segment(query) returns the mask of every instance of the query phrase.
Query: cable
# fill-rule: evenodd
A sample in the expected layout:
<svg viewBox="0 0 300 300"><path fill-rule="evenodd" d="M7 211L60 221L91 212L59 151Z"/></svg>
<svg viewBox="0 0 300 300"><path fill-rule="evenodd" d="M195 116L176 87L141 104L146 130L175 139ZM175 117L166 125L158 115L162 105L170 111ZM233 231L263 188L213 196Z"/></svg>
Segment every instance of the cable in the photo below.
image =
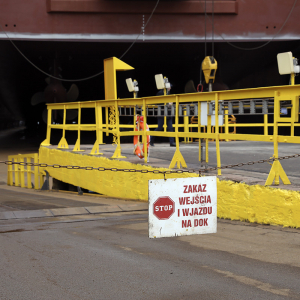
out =
<svg viewBox="0 0 300 300"><path fill-rule="evenodd" d="M250 48L246 48L240 47L235 45L230 42L229 42L224 38L222 34L221 34L216 31L216 32L226 43L235 48L242 50L256 50L261 48L267 45L275 39L275 38L281 31L286 24L290 17L295 7L298 0L295 0L295 1L285 21L277 33L268 41L262 45L261 45L257 47ZM199 0L201 5L202 5L201 0ZM212 22L210 18L208 17L210 21L211 22Z"/></svg>
<svg viewBox="0 0 300 300"><path fill-rule="evenodd" d="M212 55L214 58L214 0L212 0Z"/></svg>
<svg viewBox="0 0 300 300"><path fill-rule="evenodd" d="M206 38L206 31L207 33L206 24L206 15L207 17L206 8L206 0L205 1L205 10L204 8L205 14L205 58L206 56L207 51ZM198 86L197 87L197 91L200 84L201 86L202 84L202 62L200 65L200 82ZM203 91L203 87L202 85L202 89Z"/></svg>
<svg viewBox="0 0 300 300"><path fill-rule="evenodd" d="M141 32L140 32L135 40L129 47L122 55L120 58L121 59L123 58L135 43L138 39L139 37L145 29L153 15L158 5L160 0L158 0L153 10L146 23L145 26L142 27Z"/></svg>
<svg viewBox="0 0 300 300"><path fill-rule="evenodd" d="M70 82L76 82L88 80L96 77L104 73L104 71L102 71L98 73L91 76L79 79L64 79L57 77L54 76L42 70L38 67L25 56L22 52L15 44L4 30L0 22L0 27L1 29L18 52L22 55L24 59L28 62L39 71L47 76L61 81ZM122 59L132 47L136 42L140 36L143 30L145 29L153 15L160 1L161 0L157 0L157 2L154 8L145 25L141 30L137 37L128 48L121 56L120 59Z"/></svg>
<svg viewBox="0 0 300 300"><path fill-rule="evenodd" d="M207 15L206 4L206 0L205 1L205 58L207 54L207 52L206 49L207 51L206 40L207 26Z"/></svg>

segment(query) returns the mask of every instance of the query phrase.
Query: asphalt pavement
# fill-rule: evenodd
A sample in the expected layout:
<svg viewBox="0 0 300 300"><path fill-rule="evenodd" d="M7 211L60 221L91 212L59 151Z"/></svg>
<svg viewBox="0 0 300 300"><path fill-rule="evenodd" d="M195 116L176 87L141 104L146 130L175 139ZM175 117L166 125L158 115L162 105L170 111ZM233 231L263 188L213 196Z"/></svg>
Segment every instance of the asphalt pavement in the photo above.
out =
<svg viewBox="0 0 300 300"><path fill-rule="evenodd" d="M200 235L155 239L148 239L148 217L146 212L120 212L95 215L66 216L51 218L10 219L0 221L0 299L7 300L40 299L152 299L267 299L300 299L300 268L299 257L300 241L299 230L222 220L218 220L218 230L216 234Z"/></svg>
<svg viewBox="0 0 300 300"><path fill-rule="evenodd" d="M154 239L148 239L148 214L147 203L111 198L95 194L87 194L79 195L73 192L43 191L6 186L6 165L0 163L0 299L9 300L38 299L221 299L300 299L300 230L235 221L218 219L217 233L213 234ZM252 142L221 142L222 165L268 158L272 156L272 144ZM250 184L264 183L271 165L266 163L224 170L220 178L246 182ZM0 161L6 160L9 154L38 152L38 144L33 144L23 139L16 141L16 131L12 130L0 134ZM172 159L175 149L164 143L158 143L150 149L150 165L167 167ZM181 144L180 148L189 168L199 168L197 143ZM298 189L298 157L281 162L293 185L279 187ZM132 144L124 144L121 151L132 162L145 164L132 154ZM280 155L289 155L298 153L297 145L280 145ZM216 164L214 142L210 142L210 167ZM103 145L101 150L108 158L114 149L112 145ZM86 146L88 152L91 146Z"/></svg>

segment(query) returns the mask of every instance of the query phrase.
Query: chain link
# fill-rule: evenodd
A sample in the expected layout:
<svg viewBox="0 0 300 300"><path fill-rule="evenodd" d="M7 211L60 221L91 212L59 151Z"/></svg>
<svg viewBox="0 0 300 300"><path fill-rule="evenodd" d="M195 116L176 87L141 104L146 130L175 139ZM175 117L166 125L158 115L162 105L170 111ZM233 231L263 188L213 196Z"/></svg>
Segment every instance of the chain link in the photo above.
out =
<svg viewBox="0 0 300 300"><path fill-rule="evenodd" d="M163 171L155 170L151 170L125 169L112 168L98 167L94 167L88 166L86 167L67 165L52 164L40 163L24 162L4 161L0 161L0 163L3 163L7 165L16 165L36 167L40 167L44 168L48 167L53 168L62 168L71 169L106 171L119 172L127 172L131 173L135 172L140 173L166 174L182 173L199 173L199 177L203 172L214 171L220 169L226 169L245 166L248 165L253 165L259 163L273 162L277 160L282 160L287 159L296 158L300 157L300 154L296 154L292 155L284 156L278 158L272 157L268 159L261 160L255 161L251 161L243 163L231 164L219 167L214 167L199 169L185 169L173 170Z"/></svg>

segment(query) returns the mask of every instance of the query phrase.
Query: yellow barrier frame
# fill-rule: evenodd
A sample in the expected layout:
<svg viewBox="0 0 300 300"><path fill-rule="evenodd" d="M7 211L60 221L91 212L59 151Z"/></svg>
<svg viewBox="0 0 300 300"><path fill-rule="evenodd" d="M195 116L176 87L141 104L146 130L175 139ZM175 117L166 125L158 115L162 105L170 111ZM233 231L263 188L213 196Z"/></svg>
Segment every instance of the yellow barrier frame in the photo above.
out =
<svg viewBox="0 0 300 300"><path fill-rule="evenodd" d="M145 150L146 148L147 135L170 137L174 137L176 142L176 150L170 165L170 169L175 167L180 168L180 165L185 168L186 164L179 147L179 138L196 138L200 140L205 138L206 144L206 155L208 163L208 140L213 138L216 142L217 166L221 167L219 140L238 140L273 142L274 146L274 157L278 159L278 143L300 143L300 136L294 136L294 128L300 126L298 122L300 85L291 85L237 90L228 90L224 91L158 96L142 98L136 98L90 101L73 103L47 104L48 111L47 135L41 146L50 146L51 129L61 129L63 134L60 146L67 145L65 138L65 130L72 130L78 132L78 138L73 151L80 151L80 131L96 131L97 138L91 154L99 154L99 145L101 144L103 134L117 134L118 141L115 158L121 157L121 153L120 136L128 136L141 135ZM215 111L218 112L219 101L229 101L247 99L261 99L263 98L274 98L274 123L268 123L268 116L266 113L263 118L263 123L239 124L231 124L225 119L224 127L225 127L224 133L220 133L220 127L217 116L215 119L215 130L212 134L211 116L208 116L208 123L206 132L201 132L200 107L202 102L215 102ZM136 124L128 125L119 124L118 108L127 106L142 106L144 119L147 123L146 108L166 103L171 102L176 103L174 132L143 131L139 132L134 130ZM178 106L185 103L194 103L198 105L198 124L179 124ZM275 179L275 184L279 185L279 178L281 178L284 184L291 184L283 170L279 161L275 160L268 178L265 185L270 185ZM264 134L260 135L256 134L237 134L229 133L229 127L237 128L240 127L264 127ZM80 116L82 108L94 108L96 116L96 124L81 124ZM293 105L291 118L283 118L280 114L280 101L291 100ZM68 109L78 109L78 124L65 124L65 114ZM52 110L64 110L64 119L63 124L51 124L51 120ZM116 108L116 125L114 129L108 124L107 115L108 108L112 106ZM278 135L278 127L291 127L291 136L286 136ZM103 111L105 112L106 118L106 124L103 124ZM273 127L273 135L268 134L269 127ZM198 128L197 132L190 132L189 128ZM154 128L158 125L149 125L150 129ZM147 153L145 153L145 164L147 161ZM218 170L218 175L221 175L221 170ZM185 131L178 131L181 127ZM120 130L121 128L127 131Z"/></svg>
<svg viewBox="0 0 300 300"><path fill-rule="evenodd" d="M7 184L11 186L15 186L26 187L30 189L33 188L31 178L32 173L34 177L34 189L40 189L44 181L44 176L38 166L22 165L24 163L32 163L32 160L36 165L39 162L38 153L33 154L28 154L20 155L22 154L8 156L8 160L14 162L21 164L8 164Z"/></svg>

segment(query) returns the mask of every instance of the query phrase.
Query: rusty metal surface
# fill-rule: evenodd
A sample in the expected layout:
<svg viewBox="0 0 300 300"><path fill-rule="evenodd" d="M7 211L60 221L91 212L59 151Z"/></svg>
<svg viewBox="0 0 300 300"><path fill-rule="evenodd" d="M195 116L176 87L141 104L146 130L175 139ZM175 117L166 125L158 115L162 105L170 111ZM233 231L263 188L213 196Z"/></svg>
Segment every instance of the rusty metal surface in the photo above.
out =
<svg viewBox="0 0 300 300"><path fill-rule="evenodd" d="M47 8L48 12L74 12L107 13L126 13L139 14L137 13L147 14L152 12L155 1L120 1L92 0L88 1L82 0L81 1L75 0L47 0ZM205 13L205 1L187 1L172 1L171 5L169 1L160 1L160 4L156 11L157 14L194 14ZM212 1L207 1L207 13L212 13L212 11L217 14L238 14L238 0L226 0L228 1L220 0L216 0L214 3L214 10L212 5Z"/></svg>
<svg viewBox="0 0 300 300"><path fill-rule="evenodd" d="M133 40L139 32L143 24L143 18L147 18L155 5L155 1L139 1L134 9L131 1L88 1L88 5L83 5L83 1L76 1L76 6L73 1L67 1L51 0L47 1L34 0L29 3L21 0L11 1L6 0L0 2L0 18L3 29L9 33L12 38L39 39L52 39L79 40L83 35L87 35L86 39L95 40L112 39L112 35L118 35L117 40ZM253 40L270 39L278 32L288 16L295 2L294 0L268 0L264 1L255 0L251 1L216 1L214 22L215 32L215 39L221 40L220 34L227 40ZM159 40L159 35L170 35L174 38L189 40L203 40L205 33L204 28L205 18L201 6L203 1L161 1L151 21L145 31L145 36L154 40ZM275 39L297 39L298 33L297 26L298 16L300 12L300 3L297 3L287 23ZM211 24L208 20L207 35L211 36ZM206 8L209 13L212 9L209 0ZM6 38L2 31L0 38ZM53 34L64 34L60 37Z"/></svg>

